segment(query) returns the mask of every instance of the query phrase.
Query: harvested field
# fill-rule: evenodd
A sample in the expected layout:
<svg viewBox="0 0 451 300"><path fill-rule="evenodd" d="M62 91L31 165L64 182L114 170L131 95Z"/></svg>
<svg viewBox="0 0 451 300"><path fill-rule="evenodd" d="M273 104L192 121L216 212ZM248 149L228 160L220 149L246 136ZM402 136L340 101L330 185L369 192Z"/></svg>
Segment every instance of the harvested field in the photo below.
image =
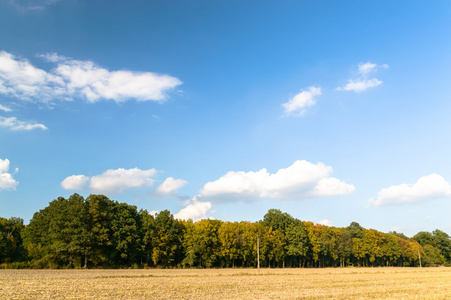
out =
<svg viewBox="0 0 451 300"><path fill-rule="evenodd" d="M0 299L174 299L321 299L327 298L342 299L392 298L405 299L451 299L451 268L387 268L285 269L263 269L259 271L254 269L160 270L0 270Z"/></svg>

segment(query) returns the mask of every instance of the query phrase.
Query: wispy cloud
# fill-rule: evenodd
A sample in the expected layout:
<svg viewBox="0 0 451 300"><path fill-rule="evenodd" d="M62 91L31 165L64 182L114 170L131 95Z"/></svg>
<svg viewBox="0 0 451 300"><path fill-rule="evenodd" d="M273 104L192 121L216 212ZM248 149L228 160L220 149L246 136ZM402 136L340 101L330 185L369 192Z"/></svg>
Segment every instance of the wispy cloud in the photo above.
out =
<svg viewBox="0 0 451 300"><path fill-rule="evenodd" d="M10 112L13 110L0 104L0 110L6 112Z"/></svg>
<svg viewBox="0 0 451 300"><path fill-rule="evenodd" d="M0 159L0 191L3 190L15 190L17 185L18 185L18 181L14 180L13 176L12 175L9 171L10 165L10 161L7 159ZM18 169L16 168L15 172L17 173Z"/></svg>
<svg viewBox="0 0 451 300"><path fill-rule="evenodd" d="M303 199L348 194L354 191L355 187L336 178L330 177L333 168L322 163L314 164L304 160L300 161L298 160L287 168L278 170L275 174L271 174L265 169L255 172L239 172L231 171L215 181L206 183L198 195L207 201L218 202L228 202L244 200L250 201L263 198L284 199Z"/></svg>
<svg viewBox="0 0 451 300"><path fill-rule="evenodd" d="M382 84L382 82L376 78L368 79L368 75L375 72L379 69L385 69L390 67L386 64L379 65L369 62L365 63L360 63L358 66L358 71L361 77L354 79L349 79L347 84L341 87L336 88L336 90L345 91L353 91L357 93L364 91L370 88L376 87Z"/></svg>
<svg viewBox="0 0 451 300"><path fill-rule="evenodd" d="M10 0L7 2L18 10L23 12L28 11L41 11L45 9L46 7L62 0Z"/></svg>
<svg viewBox="0 0 451 300"><path fill-rule="evenodd" d="M47 128L45 125L38 123L26 122L20 121L15 117L8 117L10 118L2 117L0 115L0 127L4 127L9 128L9 129L18 131L25 130L29 130L38 129L47 130Z"/></svg>
<svg viewBox="0 0 451 300"><path fill-rule="evenodd" d="M168 75L148 72L136 72L123 70L111 71L96 65L93 61L82 61L64 57L54 53L39 56L50 62L56 64L55 68L48 72L32 65L28 60L20 59L9 53L1 50L0 55L0 94L5 94L11 97L32 102L50 102L58 100L72 100L76 98L83 98L90 102L96 102L102 100L112 100L116 102L122 102L130 100L143 101L164 101L167 97L165 93L183 83L179 79Z"/></svg>
<svg viewBox="0 0 451 300"><path fill-rule="evenodd" d="M406 184L396 185L385 188L378 192L378 195L376 199L372 198L367 201L370 206L385 206L399 204L415 203L429 200L439 198L447 197L451 196L451 185L441 176L437 174L433 174L419 178L415 184Z"/></svg>
<svg viewBox="0 0 451 300"><path fill-rule="evenodd" d="M336 89L338 90L359 92L365 91L366 89L379 86L382 82L375 78L373 79L368 79L370 80L363 79L349 80L347 84L342 87Z"/></svg>
<svg viewBox="0 0 451 300"><path fill-rule="evenodd" d="M319 87L310 86L307 90L302 91L289 100L287 103L281 104L284 108L286 114L295 114L301 117L305 113L307 108L316 104L315 96L321 95L321 88Z"/></svg>

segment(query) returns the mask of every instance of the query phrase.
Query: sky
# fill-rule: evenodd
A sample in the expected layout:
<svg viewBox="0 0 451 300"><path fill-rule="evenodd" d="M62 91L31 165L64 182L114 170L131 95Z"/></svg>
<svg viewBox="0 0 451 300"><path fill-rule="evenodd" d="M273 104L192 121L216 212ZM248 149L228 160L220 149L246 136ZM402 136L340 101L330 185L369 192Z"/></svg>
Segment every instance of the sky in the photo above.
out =
<svg viewBox="0 0 451 300"><path fill-rule="evenodd" d="M34 214L60 196L99 194L153 212L169 209L178 219L216 218L225 221L258 221L273 207L299 219L344 228L352 222L385 232L396 231L412 236L418 232L439 229L451 234L451 83L451 1L215 1L21 0L0 0L0 217L22 217L27 224Z"/></svg>

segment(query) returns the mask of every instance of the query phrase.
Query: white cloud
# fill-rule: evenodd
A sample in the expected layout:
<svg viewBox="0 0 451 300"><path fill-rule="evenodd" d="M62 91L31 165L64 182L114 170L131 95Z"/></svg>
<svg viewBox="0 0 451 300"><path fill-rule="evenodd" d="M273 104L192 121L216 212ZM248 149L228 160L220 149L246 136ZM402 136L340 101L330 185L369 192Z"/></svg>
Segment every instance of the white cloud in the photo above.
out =
<svg viewBox="0 0 451 300"><path fill-rule="evenodd" d="M368 63L360 63L358 67L359 73L360 73L364 76L375 70L377 66L378 65L370 62L366 62Z"/></svg>
<svg viewBox="0 0 451 300"><path fill-rule="evenodd" d="M175 192L179 189L187 184L187 181L180 179L174 179L173 177L169 177L161 184L160 184L156 190L157 193L162 194L170 194Z"/></svg>
<svg viewBox="0 0 451 300"><path fill-rule="evenodd" d="M322 220L317 223L325 226L329 226L329 227L333 226L332 222L330 220L324 219Z"/></svg>
<svg viewBox="0 0 451 300"><path fill-rule="evenodd" d="M155 218L159 212L160 211L153 210L149 212L149 215L153 216Z"/></svg>
<svg viewBox="0 0 451 300"><path fill-rule="evenodd" d="M143 73L124 71L109 71L103 68L97 66L92 62L88 61L66 60L59 63L55 71L65 82L70 93L72 94L79 92L86 97L88 101L93 102L103 99L111 99L117 102L122 102L131 99L135 99L139 101L155 100L160 101L165 99L165 91L174 88L182 83L179 79L166 75L161 75L149 72Z"/></svg>
<svg viewBox="0 0 451 300"><path fill-rule="evenodd" d="M382 68L384 68L385 69L390 67L386 64L379 65L369 62L366 63L360 63L358 67L359 73L363 76L365 76L372 72L378 71L376 70Z"/></svg>
<svg viewBox="0 0 451 300"><path fill-rule="evenodd" d="M388 68L390 67L386 64L379 65L369 62L365 63L360 63L358 66L358 70L361 76L360 78L347 80L349 81L345 86L336 88L336 90L345 91L353 91L357 93L364 91L369 88L376 87L384 83L376 78L369 79L367 78L369 74L375 72L381 68Z"/></svg>
<svg viewBox="0 0 451 300"><path fill-rule="evenodd" d="M43 54L37 55L37 56L42 58L49 62L56 63L58 62L67 60L67 58L63 56L59 55L56 53L45 53L47 54Z"/></svg>
<svg viewBox="0 0 451 300"><path fill-rule="evenodd" d="M444 178L437 174L433 174L419 178L415 184L404 184L391 186L380 190L376 199L370 198L367 203L372 206L382 206L400 204L415 203L431 199L447 197L451 196L451 186Z"/></svg>
<svg viewBox="0 0 451 300"><path fill-rule="evenodd" d="M45 9L45 7L54 3L61 1L62 0L8 0L9 4L13 5L18 10L23 12L28 11L41 11Z"/></svg>
<svg viewBox="0 0 451 300"><path fill-rule="evenodd" d="M0 115L0 127L4 127L19 131L20 130L29 130L38 129L47 130L47 128L45 125L37 123L26 122L20 121L15 117L8 117L10 118L2 117Z"/></svg>
<svg viewBox="0 0 451 300"><path fill-rule="evenodd" d="M302 91L291 99L286 103L282 104L285 110L285 114L291 114L296 112L300 115L302 115L306 112L306 108L314 105L316 102L314 98L316 96L321 95L321 88L312 86L305 91Z"/></svg>
<svg viewBox="0 0 451 300"><path fill-rule="evenodd" d="M5 112L11 112L12 110L11 109L0 104L0 110L1 110Z"/></svg>
<svg viewBox="0 0 451 300"><path fill-rule="evenodd" d="M196 197L195 196L188 206L182 209L176 214L173 216L177 219L179 219L186 220L191 219L194 221L207 218L207 215L212 212L211 207L212 209L212 205L211 202L204 202L198 201Z"/></svg>
<svg viewBox="0 0 451 300"><path fill-rule="evenodd" d="M69 190L82 190L86 185L89 181L89 177L88 177L84 175L73 175L64 179L61 183L61 185L64 189Z"/></svg>
<svg viewBox="0 0 451 300"><path fill-rule="evenodd" d="M149 72L111 71L100 67L90 61L80 61L60 56L56 53L39 55L48 61L57 65L50 73L35 67L26 60L20 59L4 51L0 51L0 93L23 100L39 102L49 102L55 100L71 100L77 97L85 97L90 103L106 99L122 102L132 99L139 101L160 101L165 100L167 91L173 89L182 83L179 79L168 75L163 75Z"/></svg>
<svg viewBox="0 0 451 300"><path fill-rule="evenodd" d="M7 159L4 160L0 159L0 173L5 173L9 171L10 163L11 162Z"/></svg>
<svg viewBox="0 0 451 300"><path fill-rule="evenodd" d="M103 174L91 177L90 186L93 192L98 193L120 193L127 189L132 188L153 186L154 180L155 179L151 179L158 173L155 169L143 170L137 169L139 168L127 169L120 168L115 170L110 169L103 173Z"/></svg>
<svg viewBox="0 0 451 300"><path fill-rule="evenodd" d="M4 51L0 51L0 93L8 95L20 99L30 101L34 99L44 102L48 100L59 96L63 93L64 85L62 78L48 73L45 71L35 67L26 60L18 59L11 54Z"/></svg>
<svg viewBox="0 0 451 300"><path fill-rule="evenodd" d="M328 196L349 194L355 190L354 186L346 183L330 176L332 172L332 168L321 163L315 164L303 160L294 162L290 167L278 170L275 174L271 174L265 169L255 172L239 172L231 171L215 181L206 183L200 192L199 195L208 200L213 201L223 202L245 200L254 200L260 198L289 199L302 199Z"/></svg>
<svg viewBox="0 0 451 300"><path fill-rule="evenodd" d="M378 86L383 83L377 79L373 78L375 79L371 79L367 80L365 79L349 80L348 82L345 86L337 88L337 90L349 91L360 92L364 91L369 88Z"/></svg>
<svg viewBox="0 0 451 300"><path fill-rule="evenodd" d="M10 161L7 159L0 159L0 190L15 190L18 183L17 181L13 179L12 175L9 173Z"/></svg>

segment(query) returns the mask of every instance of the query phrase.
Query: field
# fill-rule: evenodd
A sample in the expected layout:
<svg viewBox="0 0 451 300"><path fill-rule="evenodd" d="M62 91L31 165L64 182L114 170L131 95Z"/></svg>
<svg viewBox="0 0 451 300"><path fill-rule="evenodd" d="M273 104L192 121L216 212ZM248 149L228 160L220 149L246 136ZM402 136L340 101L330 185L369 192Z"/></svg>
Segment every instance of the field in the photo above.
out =
<svg viewBox="0 0 451 300"><path fill-rule="evenodd" d="M451 268L367 268L305 269L263 269L259 271L255 269L159 270L0 270L0 299L170 299L322 299L326 298L341 299L391 298L404 299L451 299Z"/></svg>

